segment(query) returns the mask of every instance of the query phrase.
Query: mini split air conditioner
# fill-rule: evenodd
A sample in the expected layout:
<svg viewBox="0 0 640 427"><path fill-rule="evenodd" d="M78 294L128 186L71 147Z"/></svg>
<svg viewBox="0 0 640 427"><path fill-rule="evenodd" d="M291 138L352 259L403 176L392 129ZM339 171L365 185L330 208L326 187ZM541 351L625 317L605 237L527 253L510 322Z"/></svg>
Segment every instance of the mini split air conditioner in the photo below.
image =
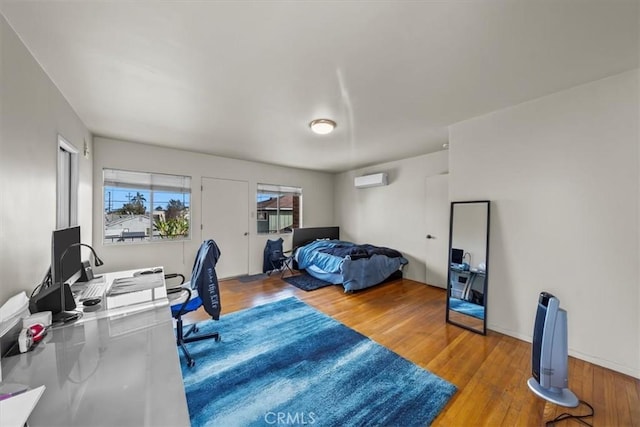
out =
<svg viewBox="0 0 640 427"><path fill-rule="evenodd" d="M377 173L375 174L367 175L354 178L354 186L357 188L364 188L380 186L386 186L388 183L388 177L387 173Z"/></svg>

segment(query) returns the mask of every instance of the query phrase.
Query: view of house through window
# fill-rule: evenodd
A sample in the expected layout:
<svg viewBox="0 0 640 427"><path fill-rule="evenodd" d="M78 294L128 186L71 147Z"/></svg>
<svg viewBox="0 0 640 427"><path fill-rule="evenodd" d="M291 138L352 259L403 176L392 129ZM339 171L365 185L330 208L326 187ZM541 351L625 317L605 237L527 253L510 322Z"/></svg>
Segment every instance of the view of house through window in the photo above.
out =
<svg viewBox="0 0 640 427"><path fill-rule="evenodd" d="M188 239L190 235L190 213L191 177L185 176L139 172L108 169L103 169L104 206L104 243L152 241L167 239Z"/></svg>
<svg viewBox="0 0 640 427"><path fill-rule="evenodd" d="M302 226L302 188L264 184L257 184L257 230L259 234L292 232L293 228L298 228Z"/></svg>

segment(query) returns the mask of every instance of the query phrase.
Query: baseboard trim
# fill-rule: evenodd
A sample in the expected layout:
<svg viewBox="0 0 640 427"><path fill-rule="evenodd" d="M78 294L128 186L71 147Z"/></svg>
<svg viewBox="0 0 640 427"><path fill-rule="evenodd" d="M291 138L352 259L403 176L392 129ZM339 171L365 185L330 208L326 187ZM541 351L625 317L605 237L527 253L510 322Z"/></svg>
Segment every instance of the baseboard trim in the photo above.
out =
<svg viewBox="0 0 640 427"><path fill-rule="evenodd" d="M635 378L640 379L640 371L631 367L619 364L615 362L590 355L584 353L571 348L569 348L569 355L578 359L630 376ZM502 328L492 324L488 324L487 329L530 343L532 342L532 336L518 333L518 332Z"/></svg>

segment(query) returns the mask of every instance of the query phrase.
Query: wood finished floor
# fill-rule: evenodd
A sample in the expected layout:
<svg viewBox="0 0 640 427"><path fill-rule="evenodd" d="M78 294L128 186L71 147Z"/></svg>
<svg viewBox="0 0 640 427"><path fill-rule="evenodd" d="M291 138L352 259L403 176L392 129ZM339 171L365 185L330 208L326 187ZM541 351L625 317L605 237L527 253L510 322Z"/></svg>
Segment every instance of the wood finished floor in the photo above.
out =
<svg viewBox="0 0 640 427"><path fill-rule="evenodd" d="M244 283L234 279L220 281L223 315L242 309L293 296L298 298L409 360L456 385L459 390L434 422L433 426L538 426L564 412L583 414L589 409L582 405L574 409L563 408L546 402L531 393L525 383L530 376L530 344L490 330L487 336L478 335L445 323L445 290L406 279L400 279L349 295L344 294L341 286L332 286L309 292L301 291L275 276ZM569 386L579 399L589 402L595 409L595 416L585 420L595 426L640 426L640 380L570 357L569 374ZM195 321L207 319L206 313L199 311L192 314L188 320ZM569 420L556 425L580 425L577 421Z"/></svg>

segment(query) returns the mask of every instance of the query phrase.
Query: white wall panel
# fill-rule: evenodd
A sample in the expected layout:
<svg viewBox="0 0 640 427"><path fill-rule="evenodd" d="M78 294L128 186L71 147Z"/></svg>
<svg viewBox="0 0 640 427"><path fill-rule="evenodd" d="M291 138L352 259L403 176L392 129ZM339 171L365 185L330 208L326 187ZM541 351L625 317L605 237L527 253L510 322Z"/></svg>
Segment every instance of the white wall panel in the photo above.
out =
<svg viewBox="0 0 640 427"><path fill-rule="evenodd" d="M0 289L0 304L23 289L29 293L43 277L50 264L51 233L56 227L56 182L58 133L82 152L85 140L91 151L91 135L63 96L34 59L1 15L0 16L0 198ZM83 242L91 244L92 206L92 161L79 154L78 222L81 227Z"/></svg>
<svg viewBox="0 0 640 427"><path fill-rule="evenodd" d="M341 238L359 243L368 243L397 249L410 261L404 269L404 277L414 280L424 282L426 273L425 263L426 251L426 219L425 215L426 177L447 172L448 151L442 151L434 153L346 172L336 175L335 198L335 216L337 224L341 226ZM354 177L379 172L388 172L388 186L359 189L354 187Z"/></svg>
<svg viewBox="0 0 640 427"><path fill-rule="evenodd" d="M257 183L278 184L303 188L303 226L324 226L333 225L333 174L276 166L136 143L96 137L95 142L94 185L94 245L105 262L102 271L133 268L143 265L163 265L167 271L178 272L188 275L191 271L195 254L202 241L200 233L201 215L201 198L200 183L202 177L249 181L250 234L249 239L249 274L262 273L263 252L266 240L283 237L285 250L291 247L291 234L273 235L258 235L255 216ZM192 176L191 208L192 220L192 236L191 241L139 243L115 245L102 244L103 207L102 168L109 168ZM234 256L221 247L222 257Z"/></svg>
<svg viewBox="0 0 640 427"><path fill-rule="evenodd" d="M638 74L636 70L575 88L454 125L450 132L450 189L453 200L488 199L493 200L491 226L488 328L531 341L537 296L542 289L555 294L568 312L570 353L587 360L640 378L639 211L639 95Z"/></svg>

